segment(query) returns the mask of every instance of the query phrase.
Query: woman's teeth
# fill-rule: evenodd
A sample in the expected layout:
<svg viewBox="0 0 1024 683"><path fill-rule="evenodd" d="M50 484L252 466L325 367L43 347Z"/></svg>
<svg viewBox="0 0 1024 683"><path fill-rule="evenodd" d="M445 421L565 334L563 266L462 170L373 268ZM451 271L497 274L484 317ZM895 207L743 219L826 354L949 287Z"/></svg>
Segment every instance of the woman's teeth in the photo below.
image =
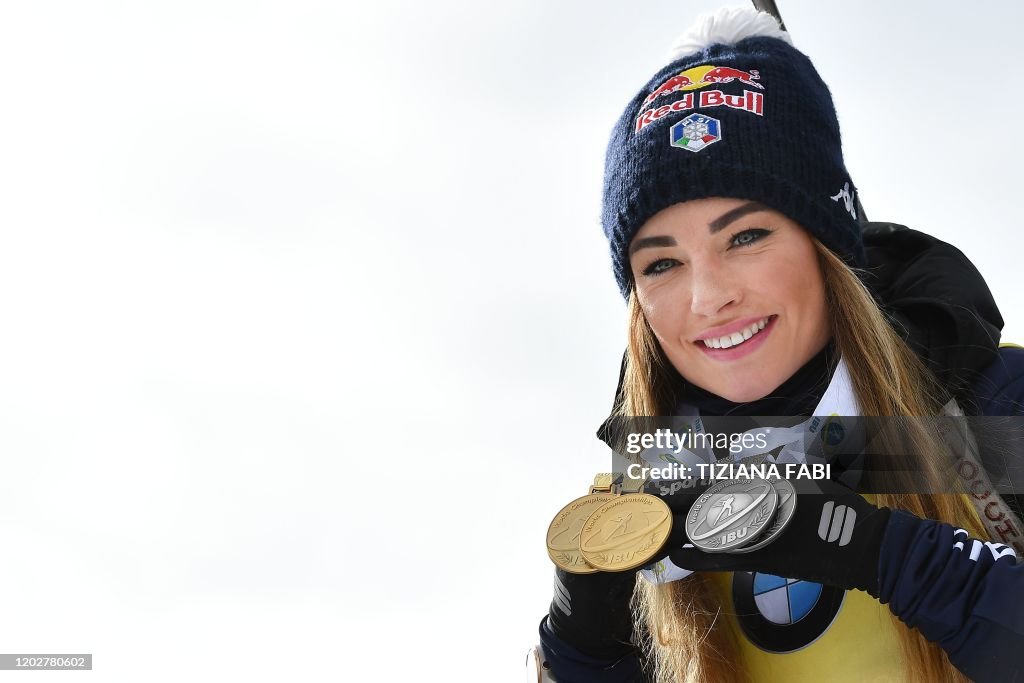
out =
<svg viewBox="0 0 1024 683"><path fill-rule="evenodd" d="M742 343L758 333L765 327L770 318L766 317L742 330L731 334L715 338L710 338L702 340L707 347L712 348L729 348Z"/></svg>

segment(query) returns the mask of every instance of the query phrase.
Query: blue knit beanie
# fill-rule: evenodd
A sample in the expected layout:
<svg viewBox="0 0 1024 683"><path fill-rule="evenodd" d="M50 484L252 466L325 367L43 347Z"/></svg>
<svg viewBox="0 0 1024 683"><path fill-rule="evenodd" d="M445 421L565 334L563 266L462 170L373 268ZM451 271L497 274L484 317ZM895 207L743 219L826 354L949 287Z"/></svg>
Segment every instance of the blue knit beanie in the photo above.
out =
<svg viewBox="0 0 1024 683"><path fill-rule="evenodd" d="M655 74L628 105L613 130L606 157L602 217L603 229L609 240L615 276L624 298L633 286L628 254L630 242L645 222L661 210L680 202L712 196L755 200L790 217L853 267L865 265L865 254L855 207L856 190L843 163L839 125L829 90L808 58L792 46L770 16L750 11L730 10L705 20L704 30L717 41L698 47L684 44L670 63ZM741 14L740 38L722 42L722 25L734 20ZM751 12L759 28L749 29ZM764 30L766 17L774 30Z"/></svg>

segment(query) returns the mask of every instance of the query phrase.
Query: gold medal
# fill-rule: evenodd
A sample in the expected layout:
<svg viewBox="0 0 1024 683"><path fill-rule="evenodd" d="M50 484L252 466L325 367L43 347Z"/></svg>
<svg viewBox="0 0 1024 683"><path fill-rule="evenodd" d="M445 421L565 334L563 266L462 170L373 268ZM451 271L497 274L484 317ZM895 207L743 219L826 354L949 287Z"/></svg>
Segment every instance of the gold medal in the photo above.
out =
<svg viewBox="0 0 1024 683"><path fill-rule="evenodd" d="M670 508L658 497L640 492L617 496L593 512L584 524L580 535L581 555L586 562L601 571L623 571L639 567L653 559L668 538L672 528L673 518Z"/></svg>
<svg viewBox="0 0 1024 683"><path fill-rule="evenodd" d="M560 510L556 515L549 526L547 534L547 548L549 557L558 566L568 572L581 574L594 573L598 570L587 563L580 552L580 531L590 514L620 493L621 476L614 473L598 473L589 489L589 494L574 500Z"/></svg>
<svg viewBox="0 0 1024 683"><path fill-rule="evenodd" d="M560 510L550 524L547 533L547 548L549 556L555 564L567 572L581 574L594 573L598 570L587 563L580 552L580 533L586 521L592 513L609 501L617 496L611 493L594 493L575 499Z"/></svg>

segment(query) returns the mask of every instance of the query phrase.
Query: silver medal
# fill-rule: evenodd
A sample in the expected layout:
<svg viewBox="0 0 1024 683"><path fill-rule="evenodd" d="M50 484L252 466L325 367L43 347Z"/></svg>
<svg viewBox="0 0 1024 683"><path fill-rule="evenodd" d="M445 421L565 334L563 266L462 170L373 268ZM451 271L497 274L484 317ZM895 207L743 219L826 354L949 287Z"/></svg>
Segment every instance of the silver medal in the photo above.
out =
<svg viewBox="0 0 1024 683"><path fill-rule="evenodd" d="M770 527L779 502L779 496L772 484L767 480L759 478L738 480L727 480L714 485L696 500L685 519L685 534L695 546L707 552L726 552L752 543Z"/></svg>
<svg viewBox="0 0 1024 683"><path fill-rule="evenodd" d="M797 503L797 495L794 487L789 481L779 478L769 479L779 496L779 504L773 519L771 523L761 536L748 545L731 549L731 553L749 553L764 547L773 542L782 532L793 518Z"/></svg>

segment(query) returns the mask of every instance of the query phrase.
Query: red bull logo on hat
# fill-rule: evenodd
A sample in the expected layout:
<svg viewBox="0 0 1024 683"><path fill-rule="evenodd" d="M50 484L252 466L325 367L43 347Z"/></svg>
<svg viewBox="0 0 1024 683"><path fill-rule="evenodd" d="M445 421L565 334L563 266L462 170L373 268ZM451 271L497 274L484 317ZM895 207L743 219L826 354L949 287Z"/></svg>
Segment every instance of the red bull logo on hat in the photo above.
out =
<svg viewBox="0 0 1024 683"><path fill-rule="evenodd" d="M635 131L639 131L651 123L670 113L705 107L724 106L749 111L758 115L763 115L763 94L745 89L740 95L728 95L719 90L712 90L699 93L690 92L708 87L712 85L730 83L736 81L763 91L764 87L759 81L760 77L758 70L745 71L737 69L712 65L701 65L683 71L671 77L662 83L644 99L642 106L646 107L660 98L679 92L687 92L684 97L669 104L646 109L637 117Z"/></svg>
<svg viewBox="0 0 1024 683"><path fill-rule="evenodd" d="M738 81L747 85L763 90L764 86L759 83L760 78L758 70L745 71L727 67L722 67L711 65L701 65L683 71L660 84L644 101L642 105L646 106L658 98L682 90L694 90L714 84Z"/></svg>
<svg viewBox="0 0 1024 683"><path fill-rule="evenodd" d="M764 95L747 90L740 94L729 95L717 90L711 90L698 93L687 93L684 97L669 104L642 112L636 119L635 132L638 132L648 125L671 113L691 110L697 108L707 108L721 106L744 110L763 117Z"/></svg>

